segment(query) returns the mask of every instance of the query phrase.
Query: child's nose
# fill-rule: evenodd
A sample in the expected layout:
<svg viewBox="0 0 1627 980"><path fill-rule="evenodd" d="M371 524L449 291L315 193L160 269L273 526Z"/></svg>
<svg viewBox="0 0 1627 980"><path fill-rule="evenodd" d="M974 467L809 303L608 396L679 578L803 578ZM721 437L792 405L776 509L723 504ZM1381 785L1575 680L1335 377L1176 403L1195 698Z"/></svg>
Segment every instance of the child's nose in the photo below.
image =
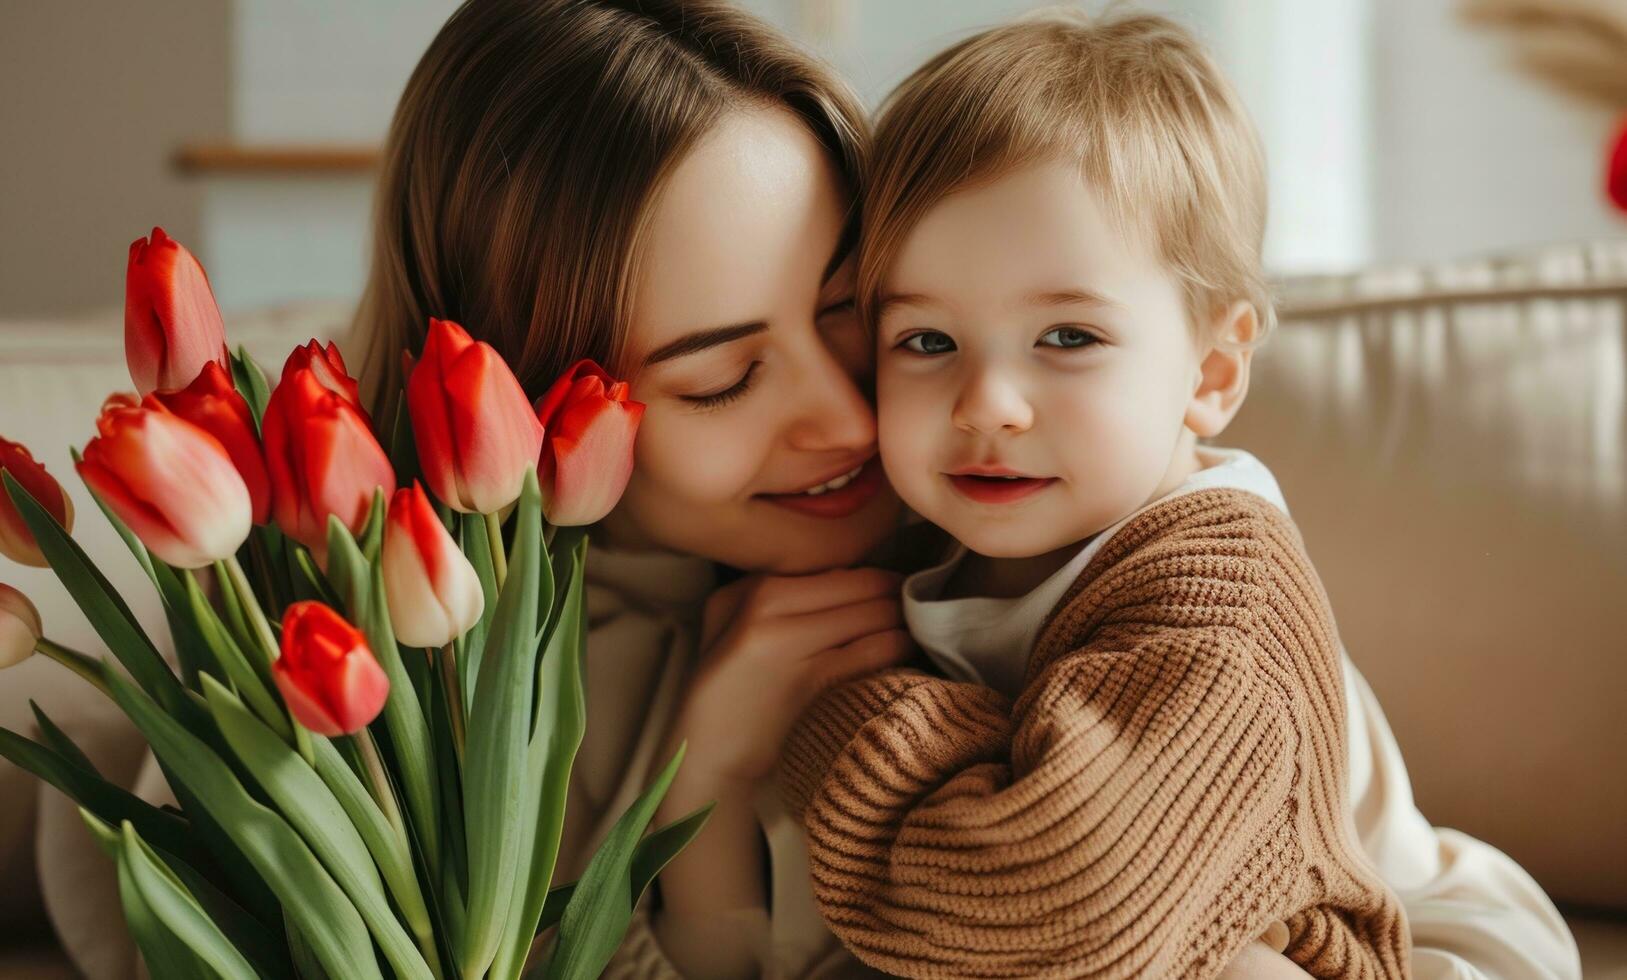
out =
<svg viewBox="0 0 1627 980"><path fill-rule="evenodd" d="M953 422L960 430L982 434L1026 431L1033 425L1034 415L1032 407L1015 379L998 370L985 368L972 373L966 380L953 409Z"/></svg>

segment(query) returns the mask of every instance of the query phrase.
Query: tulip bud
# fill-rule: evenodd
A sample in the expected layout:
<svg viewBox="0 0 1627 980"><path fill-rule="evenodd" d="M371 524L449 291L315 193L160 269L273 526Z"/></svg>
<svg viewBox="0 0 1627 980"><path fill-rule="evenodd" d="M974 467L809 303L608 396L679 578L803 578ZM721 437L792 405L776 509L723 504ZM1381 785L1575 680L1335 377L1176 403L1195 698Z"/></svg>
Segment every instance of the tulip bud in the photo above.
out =
<svg viewBox="0 0 1627 980"><path fill-rule="evenodd" d="M223 445L205 430L153 403L134 408L111 405L97 420L99 435L87 443L77 470L90 488L157 558L174 567L196 568L233 556L248 534L253 520L249 491Z"/></svg>
<svg viewBox="0 0 1627 980"><path fill-rule="evenodd" d="M471 628L479 620L485 604L480 579L437 515L419 484L397 490L390 504L383 538L381 563L389 613L396 638L405 645L438 649Z"/></svg>
<svg viewBox="0 0 1627 980"><path fill-rule="evenodd" d="M348 374L343 358L336 344L330 341L325 348L313 338L304 345L295 348L285 362L281 378L286 378L299 369L310 369L322 386L340 395L356 409L371 426L371 420L361 401L358 382Z"/></svg>
<svg viewBox="0 0 1627 980"><path fill-rule="evenodd" d="M375 491L393 494L396 481L391 463L358 409L341 394L321 383L316 372L305 367L286 374L271 395L261 422L265 456L271 486L273 517L283 532L306 546L325 568L328 517L335 514L352 533L359 533L368 517Z"/></svg>
<svg viewBox="0 0 1627 980"><path fill-rule="evenodd" d="M130 245L126 284L125 349L130 375L142 395L157 389L180 389L190 384L206 363L216 362L224 368L228 366L223 323L203 268L188 250L155 226L150 237L137 240Z"/></svg>
<svg viewBox="0 0 1627 980"><path fill-rule="evenodd" d="M259 437L247 402L236 390L226 369L211 360L188 387L175 391L157 391L149 394L147 398L208 432L222 444L244 481L250 495L254 524L265 524L270 514L270 486ZM110 396L109 402L116 402L121 396Z"/></svg>
<svg viewBox="0 0 1627 980"><path fill-rule="evenodd" d="M70 498L54 478L33 458L26 447L0 437L0 471L8 473L68 531L72 531L74 514ZM48 564L33 535L8 493L0 488L0 553L21 564L43 568Z"/></svg>
<svg viewBox="0 0 1627 980"><path fill-rule="evenodd" d="M303 600L290 605L283 616L280 655L271 665L272 676L294 719L313 732L330 737L357 732L371 722L383 708L389 693L389 680L369 648L365 636L324 603Z"/></svg>
<svg viewBox="0 0 1627 980"><path fill-rule="evenodd" d="M615 381L594 362L584 359L558 379L538 403L537 414L547 432L537 468L547 521L556 526L589 525L606 516L619 500L632 473L634 441L645 405L628 400L628 383Z"/></svg>
<svg viewBox="0 0 1627 980"><path fill-rule="evenodd" d="M514 374L490 345L475 341L456 323L433 319L424 349L407 383L406 396L422 471L431 491L451 508L466 513L494 514L513 502L520 494L526 471L534 466L544 432Z"/></svg>
<svg viewBox="0 0 1627 980"><path fill-rule="evenodd" d="M0 669L16 665L31 656L43 633L41 620L37 610L28 598L14 587L0 583Z"/></svg>

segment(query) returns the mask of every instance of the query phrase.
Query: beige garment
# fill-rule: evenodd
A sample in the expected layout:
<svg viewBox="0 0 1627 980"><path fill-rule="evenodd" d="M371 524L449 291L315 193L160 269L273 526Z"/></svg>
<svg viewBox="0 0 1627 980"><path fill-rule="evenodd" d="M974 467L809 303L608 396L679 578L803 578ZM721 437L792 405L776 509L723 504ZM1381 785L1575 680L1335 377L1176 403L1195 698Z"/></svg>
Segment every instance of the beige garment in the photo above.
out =
<svg viewBox="0 0 1627 980"><path fill-rule="evenodd" d="M1501 851L1455 830L1433 828L1416 808L1401 752L1374 694L1345 653L1343 661L1349 762L1349 799L1357 837L1381 876L1403 901L1413 942L1412 971L1417 980L1574 980L1582 975L1575 943L1559 913L1535 881ZM1008 599L976 597L946 600L936 598L966 551L957 545L942 563L912 575L904 586L905 615L912 634L949 677L989 684L1009 695L1020 684L1029 651L1045 616L1109 537L1128 519L1089 540L1067 564L1025 596ZM1287 505L1271 472L1254 455L1238 450L1204 447L1199 450L1203 468L1165 498L1221 486L1250 491L1287 512Z"/></svg>

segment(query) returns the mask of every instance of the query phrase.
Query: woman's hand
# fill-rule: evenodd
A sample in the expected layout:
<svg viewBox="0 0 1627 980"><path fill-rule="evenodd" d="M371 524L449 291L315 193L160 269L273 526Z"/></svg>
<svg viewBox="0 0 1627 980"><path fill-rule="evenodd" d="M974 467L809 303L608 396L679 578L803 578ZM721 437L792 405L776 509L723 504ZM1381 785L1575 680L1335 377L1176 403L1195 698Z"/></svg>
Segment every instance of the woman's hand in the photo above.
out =
<svg viewBox="0 0 1627 980"><path fill-rule="evenodd" d="M790 577L751 575L717 591L708 601L703 618L700 661L678 715L673 734L689 741L685 765L705 769L721 782L750 785L770 775L791 725L821 691L837 683L904 661L912 648L903 624L897 573L865 568Z"/></svg>
<svg viewBox="0 0 1627 980"><path fill-rule="evenodd" d="M703 614L700 661L658 759L670 758L680 741L687 741L686 757L654 818L658 827L710 802L716 803L705 828L659 875L660 906L651 924L668 959L683 975L746 979L760 974L767 943L767 903L762 839L754 804L755 786L772 771L790 726L821 690L837 682L902 661L911 649L902 624L898 575L869 568L796 577L748 576L713 594Z"/></svg>

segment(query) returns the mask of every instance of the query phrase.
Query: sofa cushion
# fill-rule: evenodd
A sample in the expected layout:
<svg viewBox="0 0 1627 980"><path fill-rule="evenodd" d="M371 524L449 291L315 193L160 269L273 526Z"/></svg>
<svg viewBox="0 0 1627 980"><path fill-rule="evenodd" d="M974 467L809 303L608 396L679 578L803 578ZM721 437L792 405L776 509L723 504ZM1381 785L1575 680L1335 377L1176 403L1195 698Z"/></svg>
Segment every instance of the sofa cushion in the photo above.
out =
<svg viewBox="0 0 1627 980"><path fill-rule="evenodd" d="M1627 241L1551 250L1522 258L1396 269L1285 284L1282 328L1256 355L1250 395L1224 441L1257 452L1276 472L1329 594L1348 650L1379 696L1408 763L1419 808L1435 823L1459 828L1508 852L1561 901L1627 910L1627 780L1620 778L1627 740L1620 699L1627 685L1627 340Z"/></svg>

